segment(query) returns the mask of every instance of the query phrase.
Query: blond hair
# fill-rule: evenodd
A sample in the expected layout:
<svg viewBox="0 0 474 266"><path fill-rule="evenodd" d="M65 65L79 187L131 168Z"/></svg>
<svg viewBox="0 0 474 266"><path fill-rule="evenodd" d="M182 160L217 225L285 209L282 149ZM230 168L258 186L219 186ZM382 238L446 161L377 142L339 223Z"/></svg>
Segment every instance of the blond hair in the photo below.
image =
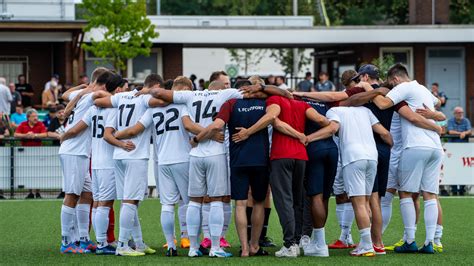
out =
<svg viewBox="0 0 474 266"><path fill-rule="evenodd" d="M179 76L175 78L173 82L172 90L191 90L193 89L193 85L191 80L188 78L184 76Z"/></svg>
<svg viewBox="0 0 474 266"><path fill-rule="evenodd" d="M250 77L249 78L248 80L251 82L252 85L265 85L265 81L259 76L258 75L255 75Z"/></svg>
<svg viewBox="0 0 474 266"><path fill-rule="evenodd" d="M106 72L109 72L110 70L104 67L98 67L92 72L91 77L91 83L94 83L97 79L100 76Z"/></svg>
<svg viewBox="0 0 474 266"><path fill-rule="evenodd" d="M213 81L209 84L208 89L209 90L221 90L225 89L225 84L223 82L215 80L216 81Z"/></svg>

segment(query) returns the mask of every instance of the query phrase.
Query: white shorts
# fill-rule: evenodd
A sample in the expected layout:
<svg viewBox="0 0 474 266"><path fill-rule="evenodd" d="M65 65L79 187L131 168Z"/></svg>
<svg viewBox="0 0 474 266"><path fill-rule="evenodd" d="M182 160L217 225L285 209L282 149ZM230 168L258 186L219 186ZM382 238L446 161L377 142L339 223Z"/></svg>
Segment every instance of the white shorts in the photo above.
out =
<svg viewBox="0 0 474 266"><path fill-rule="evenodd" d="M116 186L114 169L92 169L92 187L93 197L94 201L108 201L115 200L117 196L116 193Z"/></svg>
<svg viewBox="0 0 474 266"><path fill-rule="evenodd" d="M59 154L62 169L63 179L63 190L66 194L70 194L81 195L82 192L92 192L92 184L91 177L89 171L90 161L87 156L70 155L64 154Z"/></svg>
<svg viewBox="0 0 474 266"><path fill-rule="evenodd" d="M387 189L394 189L398 190L400 186L399 185L398 169L400 157L401 155L401 150L395 150L395 148L392 148L390 157L389 168L387 185Z"/></svg>
<svg viewBox="0 0 474 266"><path fill-rule="evenodd" d="M117 199L122 200L143 200L147 191L148 167L148 163L147 159L127 160L115 160L115 173L116 185Z"/></svg>
<svg viewBox="0 0 474 266"><path fill-rule="evenodd" d="M342 165L340 160L338 160L337 167L337 169L335 179L333 185L333 193L337 196L345 193L344 186L344 182L342 172Z"/></svg>
<svg viewBox="0 0 474 266"><path fill-rule="evenodd" d="M377 170L377 161L371 160L358 160L347 165L342 168L343 177L344 181L344 188L347 193L349 197L358 196L370 196L372 193L375 178Z"/></svg>
<svg viewBox="0 0 474 266"><path fill-rule="evenodd" d="M189 177L189 163L181 163L165 165L159 165L159 180L160 200L161 204L171 205L179 203L180 198L187 204L189 201L188 195Z"/></svg>
<svg viewBox="0 0 474 266"><path fill-rule="evenodd" d="M403 150L401 156L398 170L400 189L400 191L406 192L417 193L421 191L438 194L439 190L439 179L442 161L443 159L443 154L442 150L430 148L408 148Z"/></svg>
<svg viewBox="0 0 474 266"><path fill-rule="evenodd" d="M191 197L202 197L207 195L210 197L217 197L230 195L227 161L226 154L222 154L220 155L205 157L200 157L190 156L189 179L189 186L188 195Z"/></svg>
<svg viewBox="0 0 474 266"><path fill-rule="evenodd" d="M159 166L157 161L154 161L153 168L154 172L155 184L157 191L159 191Z"/></svg>

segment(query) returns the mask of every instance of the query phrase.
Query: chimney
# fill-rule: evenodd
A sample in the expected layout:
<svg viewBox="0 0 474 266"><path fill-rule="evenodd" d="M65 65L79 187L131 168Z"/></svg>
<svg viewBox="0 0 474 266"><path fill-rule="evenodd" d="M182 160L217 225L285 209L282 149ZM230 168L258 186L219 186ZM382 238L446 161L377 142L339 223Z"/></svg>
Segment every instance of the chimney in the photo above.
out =
<svg viewBox="0 0 474 266"><path fill-rule="evenodd" d="M409 24L449 24L450 0L409 0Z"/></svg>

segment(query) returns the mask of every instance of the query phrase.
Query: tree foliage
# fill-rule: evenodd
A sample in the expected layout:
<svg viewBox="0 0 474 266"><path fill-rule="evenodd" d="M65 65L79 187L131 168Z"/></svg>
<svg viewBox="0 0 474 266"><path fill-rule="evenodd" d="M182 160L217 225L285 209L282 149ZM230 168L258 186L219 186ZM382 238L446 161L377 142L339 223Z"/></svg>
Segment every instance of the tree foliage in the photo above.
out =
<svg viewBox="0 0 474 266"><path fill-rule="evenodd" d="M450 21L455 24L473 24L474 22L474 1L472 0L451 0L450 7Z"/></svg>
<svg viewBox="0 0 474 266"><path fill-rule="evenodd" d="M155 27L146 16L146 0L83 0L81 6L85 10L84 17L89 21L84 30L86 32L97 29L103 32L103 38L100 40L91 39L91 44L84 43L82 46L86 51L90 51L96 56L111 62L117 71L125 70L127 59L133 58L140 55L148 56L152 45L152 39L159 36L155 31Z"/></svg>
<svg viewBox="0 0 474 266"><path fill-rule="evenodd" d="M237 64L240 69L244 71L244 75L248 77L248 72L253 68L257 66L267 53L268 49L238 49L232 48L227 50L229 51L231 58L231 60Z"/></svg>
<svg viewBox="0 0 474 266"><path fill-rule="evenodd" d="M287 74L289 74L293 73L293 49L283 48L279 49L273 49L272 52L271 57L283 67L283 71ZM306 56L305 52L304 54L305 49L303 48L298 48L298 59L297 57L298 63L298 69L300 70L311 63L311 57Z"/></svg>
<svg viewBox="0 0 474 266"><path fill-rule="evenodd" d="M376 58L370 63L378 67L379 71L379 76L381 80L386 81L387 77L388 69L395 64L395 60L393 55L389 54L387 55L386 55L382 58Z"/></svg>

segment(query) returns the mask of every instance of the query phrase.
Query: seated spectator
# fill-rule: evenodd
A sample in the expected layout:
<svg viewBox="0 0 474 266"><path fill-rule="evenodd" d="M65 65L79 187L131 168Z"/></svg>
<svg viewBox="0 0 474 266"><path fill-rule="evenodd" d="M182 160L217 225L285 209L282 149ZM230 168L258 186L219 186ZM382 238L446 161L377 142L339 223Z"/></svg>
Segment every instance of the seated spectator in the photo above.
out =
<svg viewBox="0 0 474 266"><path fill-rule="evenodd" d="M48 128L52 120L56 117L57 113L57 106L55 107L49 107L48 109L48 113L42 121L46 128Z"/></svg>
<svg viewBox="0 0 474 266"><path fill-rule="evenodd" d="M270 75L266 78L265 83L267 85L275 85L275 76L271 75Z"/></svg>
<svg viewBox="0 0 474 266"><path fill-rule="evenodd" d="M11 124L11 126L15 129L23 122L27 121L27 117L25 113L22 105L17 105L15 111L11 116L10 118Z"/></svg>
<svg viewBox="0 0 474 266"><path fill-rule="evenodd" d="M66 125L66 118L64 115L65 108L64 105L59 104L56 108L56 115L50 122L48 128L48 137L55 138L59 140L61 136L64 132L64 129ZM59 141L57 143L59 146Z"/></svg>
<svg viewBox="0 0 474 266"><path fill-rule="evenodd" d="M472 129L470 121L464 117L464 113L463 108L458 106L454 108L454 117L448 120L448 125L447 129L449 134L458 136L458 138L450 138L450 142L469 142L469 137L472 133ZM457 186L459 185L452 185L451 188L452 195L464 195L465 189L464 185Z"/></svg>
<svg viewBox="0 0 474 266"><path fill-rule="evenodd" d="M0 139L11 136L10 135L10 134L7 122L3 121L3 119L0 119ZM0 146L4 146L2 144L1 142ZM4 116L2 115L0 115L0 116Z"/></svg>
<svg viewBox="0 0 474 266"><path fill-rule="evenodd" d="M15 83L11 82L10 82L8 87L9 87L13 100L11 103L11 107L10 114L11 114L15 113L16 107L17 105L21 105L22 104L22 100L21 95L16 89Z"/></svg>
<svg viewBox="0 0 474 266"><path fill-rule="evenodd" d="M306 72L304 80L298 83L297 87L297 91L304 92L308 92L315 91L312 80L312 76L311 72Z"/></svg>
<svg viewBox="0 0 474 266"><path fill-rule="evenodd" d="M316 85L316 90L319 91L335 91L336 89L335 85L329 80L329 76L327 72L320 72L318 78L319 78L319 82Z"/></svg>
<svg viewBox="0 0 474 266"><path fill-rule="evenodd" d="M434 96L438 98L441 104L437 109L439 112L443 106L444 108L446 104L448 98L445 93L439 90L439 84L435 82L436 83L433 83L431 87L431 91Z"/></svg>
<svg viewBox="0 0 474 266"><path fill-rule="evenodd" d="M88 78L87 74L83 74L79 76L79 84L89 84L89 76Z"/></svg>
<svg viewBox="0 0 474 266"><path fill-rule="evenodd" d="M290 88L285 84L285 77L281 76L277 76L275 80L275 84L278 88L286 90Z"/></svg>
<svg viewBox="0 0 474 266"><path fill-rule="evenodd" d="M47 109L45 108L55 107L58 103L59 105L59 97L58 99L60 89L61 89L58 83L54 80L52 80L50 84L49 89L45 89L42 94L42 108Z"/></svg>

